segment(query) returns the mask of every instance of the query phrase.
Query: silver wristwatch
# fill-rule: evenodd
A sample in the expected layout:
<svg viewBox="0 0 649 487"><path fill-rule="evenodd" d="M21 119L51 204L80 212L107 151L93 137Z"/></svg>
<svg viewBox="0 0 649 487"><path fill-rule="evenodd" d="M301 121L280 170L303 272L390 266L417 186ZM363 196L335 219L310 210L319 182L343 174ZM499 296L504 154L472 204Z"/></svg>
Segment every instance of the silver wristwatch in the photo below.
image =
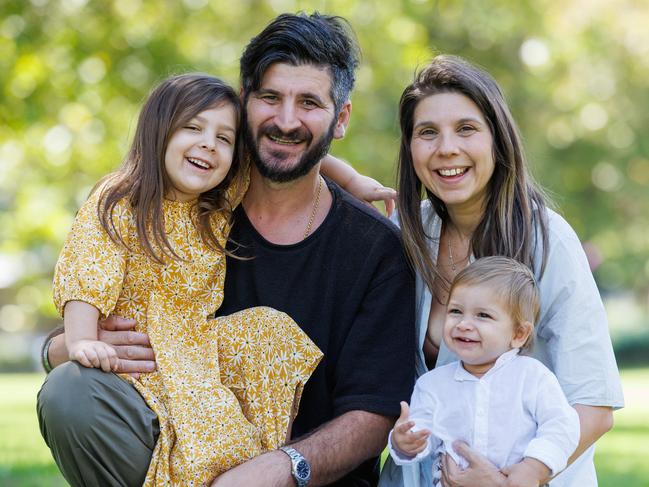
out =
<svg viewBox="0 0 649 487"><path fill-rule="evenodd" d="M284 446L279 448L290 457L292 465L292 475L296 482L297 487L306 487L311 477L311 469L308 462L300 452L288 446Z"/></svg>

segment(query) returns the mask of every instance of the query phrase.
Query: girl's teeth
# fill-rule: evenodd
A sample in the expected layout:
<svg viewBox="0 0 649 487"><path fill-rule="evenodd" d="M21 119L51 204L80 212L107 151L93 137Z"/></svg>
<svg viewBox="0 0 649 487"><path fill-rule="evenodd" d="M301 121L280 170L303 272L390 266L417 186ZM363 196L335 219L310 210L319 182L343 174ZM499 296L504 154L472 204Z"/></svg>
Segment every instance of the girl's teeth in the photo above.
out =
<svg viewBox="0 0 649 487"><path fill-rule="evenodd" d="M210 166L206 163L202 161L195 159L191 158L187 158L190 162L200 167L205 169L209 169Z"/></svg>
<svg viewBox="0 0 649 487"><path fill-rule="evenodd" d="M455 168L451 169L442 169L438 170L438 173L443 176L448 177L460 175L466 172L468 170L465 168Z"/></svg>

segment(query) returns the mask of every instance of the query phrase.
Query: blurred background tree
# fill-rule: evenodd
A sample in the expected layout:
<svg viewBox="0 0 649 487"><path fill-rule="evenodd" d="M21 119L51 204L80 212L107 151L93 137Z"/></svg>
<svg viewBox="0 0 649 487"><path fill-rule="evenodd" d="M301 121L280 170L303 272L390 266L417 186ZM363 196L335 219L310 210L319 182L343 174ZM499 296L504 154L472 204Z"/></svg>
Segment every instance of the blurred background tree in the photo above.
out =
<svg viewBox="0 0 649 487"><path fill-rule="evenodd" d="M51 299L51 278L54 264L76 211L98 179L118 166L130 143L139 107L153 85L172 73L204 70L238 86L238 58L247 41L278 13L315 10L345 16L354 27L364 54L353 98L354 112L347 138L333 145L333 152L351 162L359 170L393 186L398 143L397 106L400 93L415 71L436 53L458 54L488 69L501 84L523 133L533 171L589 249L600 289L611 298L606 305L615 327L649 329L646 319L649 290L649 109L649 4L632 0L375 0L175 0L4 0L0 6L0 336L0 357L14 349L12 338L49 329L58 321Z"/></svg>

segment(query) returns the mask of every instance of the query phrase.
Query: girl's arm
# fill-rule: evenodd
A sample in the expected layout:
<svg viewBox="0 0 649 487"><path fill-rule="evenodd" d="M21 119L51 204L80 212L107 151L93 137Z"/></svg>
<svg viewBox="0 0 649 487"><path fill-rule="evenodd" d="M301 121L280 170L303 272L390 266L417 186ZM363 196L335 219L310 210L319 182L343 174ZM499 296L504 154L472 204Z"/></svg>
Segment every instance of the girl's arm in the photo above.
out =
<svg viewBox="0 0 649 487"><path fill-rule="evenodd" d="M345 162L328 154L323 159L321 163L321 172L326 176L335 182L348 192L360 200L370 205L376 201L383 201L386 209L386 213L390 216L394 210L394 201L396 197L396 190L384 186L372 178L360 174L355 169Z"/></svg>
<svg viewBox="0 0 649 487"><path fill-rule="evenodd" d="M65 304L64 311L65 342L71 360L76 360L86 367L100 368L107 373L116 370L117 362L117 354L112 347L98 340L97 322L99 317L99 311L93 306L82 301L69 301Z"/></svg>

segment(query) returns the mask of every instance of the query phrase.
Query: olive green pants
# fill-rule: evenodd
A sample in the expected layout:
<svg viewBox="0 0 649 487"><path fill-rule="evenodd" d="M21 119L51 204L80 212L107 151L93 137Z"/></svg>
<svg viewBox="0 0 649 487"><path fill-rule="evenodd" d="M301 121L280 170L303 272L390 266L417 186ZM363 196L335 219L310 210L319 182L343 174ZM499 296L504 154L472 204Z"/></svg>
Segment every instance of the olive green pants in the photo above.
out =
<svg viewBox="0 0 649 487"><path fill-rule="evenodd" d="M58 367L48 375L38 395L37 410L42 435L63 475L72 487L142 486L159 432L157 417L134 388L115 374L103 372L97 369L84 367L76 362L69 362Z"/></svg>

